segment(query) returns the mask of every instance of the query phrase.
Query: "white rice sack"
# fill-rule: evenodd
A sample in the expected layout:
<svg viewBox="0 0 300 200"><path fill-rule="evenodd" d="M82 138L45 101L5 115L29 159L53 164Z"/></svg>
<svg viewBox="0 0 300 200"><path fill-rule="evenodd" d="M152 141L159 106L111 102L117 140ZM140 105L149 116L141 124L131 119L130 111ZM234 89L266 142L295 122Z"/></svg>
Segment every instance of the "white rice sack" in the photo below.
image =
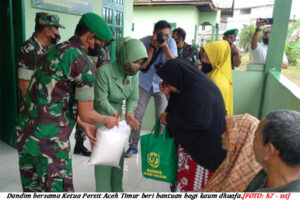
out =
<svg viewBox="0 0 300 200"><path fill-rule="evenodd" d="M128 141L129 136L130 132L130 128L127 124L126 121L122 121L119 123L119 127L114 127L110 129L109 129L104 126L100 128L98 128L96 133L96 137L98 141L94 147L94 148L90 157L89 162L90 165L102 165L118 167L120 168L119 164L122 153L123 154L125 146Z"/></svg>

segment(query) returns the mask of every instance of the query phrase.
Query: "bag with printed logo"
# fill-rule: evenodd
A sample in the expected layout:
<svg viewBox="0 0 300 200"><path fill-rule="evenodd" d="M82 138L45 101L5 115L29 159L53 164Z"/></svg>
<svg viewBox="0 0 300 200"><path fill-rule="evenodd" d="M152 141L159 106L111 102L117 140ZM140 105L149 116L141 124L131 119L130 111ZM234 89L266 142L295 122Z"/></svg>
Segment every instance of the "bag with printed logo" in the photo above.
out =
<svg viewBox="0 0 300 200"><path fill-rule="evenodd" d="M144 177L166 182L173 183L177 180L177 167L178 166L177 159L177 150L175 140L174 138L171 138L168 132L167 127L164 127L162 135L159 132L160 118L156 123L151 133L141 136L141 145L142 167L142 172Z"/></svg>

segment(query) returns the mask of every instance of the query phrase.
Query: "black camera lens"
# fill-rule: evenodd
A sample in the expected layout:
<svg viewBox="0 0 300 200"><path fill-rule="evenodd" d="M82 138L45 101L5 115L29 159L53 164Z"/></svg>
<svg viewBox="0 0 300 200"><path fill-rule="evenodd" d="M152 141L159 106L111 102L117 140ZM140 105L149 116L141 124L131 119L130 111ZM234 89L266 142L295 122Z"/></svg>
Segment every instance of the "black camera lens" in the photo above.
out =
<svg viewBox="0 0 300 200"><path fill-rule="evenodd" d="M162 33L158 33L157 36L157 41L161 44L163 44L165 41L166 36Z"/></svg>

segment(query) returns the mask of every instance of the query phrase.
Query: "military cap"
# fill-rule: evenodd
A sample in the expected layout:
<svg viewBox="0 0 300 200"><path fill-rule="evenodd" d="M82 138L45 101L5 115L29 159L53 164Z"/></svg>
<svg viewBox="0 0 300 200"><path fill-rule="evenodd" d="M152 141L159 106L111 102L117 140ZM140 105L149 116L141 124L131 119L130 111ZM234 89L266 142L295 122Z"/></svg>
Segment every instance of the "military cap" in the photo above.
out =
<svg viewBox="0 0 300 200"><path fill-rule="evenodd" d="M36 24L44 25L49 26L56 26L60 28L66 28L60 24L59 23L59 19L58 15L51 14L43 12L39 12L37 13L36 14L36 18L35 20Z"/></svg>
<svg viewBox="0 0 300 200"><path fill-rule="evenodd" d="M95 34L95 37L103 41L109 41L113 39L113 34L111 30L103 18L98 15L94 13L87 13L83 15L79 21L79 23L86 25L89 30L94 34Z"/></svg>
<svg viewBox="0 0 300 200"><path fill-rule="evenodd" d="M237 36L238 32L238 29L230 29L226 31L222 34L225 36L226 35L233 35Z"/></svg>

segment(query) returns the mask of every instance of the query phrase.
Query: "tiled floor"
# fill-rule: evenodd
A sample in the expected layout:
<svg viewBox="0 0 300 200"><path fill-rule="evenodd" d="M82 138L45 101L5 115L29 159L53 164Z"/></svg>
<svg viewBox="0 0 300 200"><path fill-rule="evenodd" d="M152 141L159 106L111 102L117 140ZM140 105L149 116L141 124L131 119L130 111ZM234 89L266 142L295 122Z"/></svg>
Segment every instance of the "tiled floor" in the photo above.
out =
<svg viewBox="0 0 300 200"><path fill-rule="evenodd" d="M129 192L169 192L170 188L168 183L161 182L149 179L143 178L141 171L141 157L140 153L131 158L126 158L124 162L124 170L123 183L124 191ZM18 157L17 150L13 148L0 140L0 192L22 192L22 189L20 181L18 166ZM73 155L73 181L76 192L95 192L94 167L87 164L88 158L83 156ZM71 146L74 147L74 136L72 133L71 138ZM89 143L87 139L85 145L89 147ZM140 152L140 146L138 151Z"/></svg>

